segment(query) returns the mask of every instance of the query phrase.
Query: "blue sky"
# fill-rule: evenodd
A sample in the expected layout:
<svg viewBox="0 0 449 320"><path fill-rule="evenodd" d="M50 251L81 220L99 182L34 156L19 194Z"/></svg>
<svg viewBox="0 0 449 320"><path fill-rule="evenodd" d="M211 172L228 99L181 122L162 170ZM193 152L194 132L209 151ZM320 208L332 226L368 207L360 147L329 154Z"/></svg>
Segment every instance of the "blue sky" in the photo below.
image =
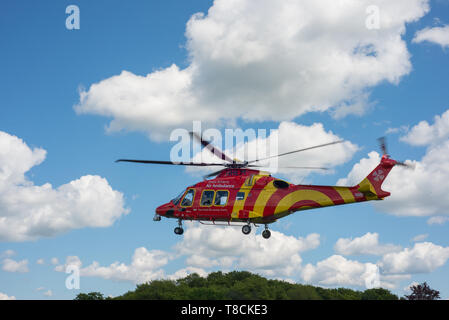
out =
<svg viewBox="0 0 449 320"><path fill-rule="evenodd" d="M448 267L449 241L445 219L449 214L449 206L444 196L448 152L445 144L449 138L449 125L444 115L448 108L448 46L435 40L413 41L418 32L449 25L449 1L414 1L406 13L415 18L397 16L397 25L368 35L368 43L376 47L377 69L365 71L343 43L360 35L348 25L350 32L320 23L320 12L344 16L353 10L343 8L341 13L326 7L327 1L322 2L323 10L312 11L317 16L307 21L317 41L292 43L297 57L291 60L282 46L285 39L270 31L275 30L277 16L270 17L269 0L254 9L254 17L266 22L258 35L248 14L248 1L235 2L236 16L220 1L172 1L9 1L0 3L0 83L0 130L18 150L13 164L28 163L30 153L18 147L25 145L31 150L44 149L47 154L24 167L25 178L13 185L18 186L51 184L52 191L67 195L57 188L87 176L94 176L96 184L106 196L99 199L98 221L77 220L78 211L70 212L78 227L57 225L52 231L37 230L15 237L13 229L0 236L0 294L19 299L73 299L78 292L98 291L114 296L133 289L139 272L148 271L153 278L171 276L181 269L205 271L243 269L297 282L362 289L356 267L377 264L385 270L381 280L390 283L392 291L402 296L410 283L426 281L445 298L449 297ZM292 150L299 141L307 146L314 141L301 141L306 129L319 122L324 128L319 132L325 139L331 133L359 147L338 164L325 149L321 157L335 169L327 175L312 173L300 178L311 183L334 185L349 174L359 162L367 174L373 168L361 160L372 151L378 151L377 138L387 134L390 154L396 159L416 161L419 168L413 173L402 171L391 177L391 201L381 205L368 203L296 213L273 225L277 240L286 242L287 252L259 251L260 228L243 247L253 251L254 259L248 263L238 251L215 250L210 228L199 228L197 224L188 225L185 238L174 235L175 220L152 221L154 209L200 179L182 168L115 164L117 158L168 159L173 143L168 141L168 133L175 128L191 129L191 120L196 118L211 127L278 128L282 122L293 123ZM319 54L333 51L347 53L355 67L345 67L330 63L319 93L308 95L321 71L316 67L333 61ZM71 255L82 261L81 290L68 290L65 286L66 273L59 271ZM329 258L342 256L351 267L347 282L335 283L321 275L325 269L341 275L341 267ZM258 260L265 255L274 259L290 253L301 258L285 263L297 263L293 271L285 271L286 265L267 266ZM80 30L69 30L65 28L66 6L76 4L80 10ZM157 97L163 97L168 109L180 120L168 124L150 112L160 102ZM298 100L294 92L281 97L265 88L277 85L277 79L305 93ZM261 67L265 74L260 83L235 86L239 79L259 79L258 73L239 64L242 60ZM143 120L144 126L132 114L139 98L149 102L149 116ZM170 95L167 87L185 77L192 80L193 86ZM8 191L0 185L0 208L6 217L17 209L8 207ZM344 251L335 247L338 239L358 239L363 245ZM211 247L203 243L200 260L190 248L196 245L194 233L211 240ZM292 69L303 67L313 79L308 82L288 72L290 62ZM100 209L109 196L114 200L116 216L102 223L112 210ZM359 101L361 106L344 116L335 116L338 109ZM418 251L441 258L419 267ZM222 23L223 33L215 38L216 29L200 24L214 19ZM160 72L169 79L160 83L145 82L146 76ZM380 14L395 16L395 9L379 1ZM319 50L318 61L301 56L307 45L309 50ZM416 266L397 271L395 263L401 258ZM33 202L24 201L27 212L20 212L24 217L33 218ZM133 265L132 257L148 257L142 270ZM49 195L38 204L42 207L58 208ZM223 231L224 239L241 236L238 228ZM430 192L422 200L419 191L409 188L415 183ZM386 38L392 35L400 36L392 45L403 44L392 51ZM128 270L119 275L111 265L116 261ZM110 80L116 75L118 86L130 89L118 93ZM253 52L248 39L255 39L261 48ZM221 123L214 122L207 110L214 110L216 119L223 115ZM251 37L245 38L245 32L235 32L236 25L247 29ZM411 176L407 186L401 186L401 175ZM429 130L418 130L417 124L426 120ZM119 122L119 130L108 129L112 120ZM234 258L230 265L220 260L221 255ZM0 165L12 165L3 152ZM411 199L417 202L416 212L407 206ZM186 109L176 109L180 101L186 101ZM105 269L88 268L95 261ZM417 143L416 137L424 135L427 142ZM179 70L166 75L174 63ZM215 88L221 89L217 95L208 94ZM433 223L431 217L437 217L443 222ZM276 104L277 112L265 105ZM200 11L204 17L190 18ZM64 209L53 214L65 216ZM314 237L309 234L319 234L319 244ZM335 80L342 74L346 81ZM405 27L403 34L395 28ZM291 160L297 165L301 157ZM308 249L295 249L301 244ZM189 20L193 27L185 29Z"/></svg>

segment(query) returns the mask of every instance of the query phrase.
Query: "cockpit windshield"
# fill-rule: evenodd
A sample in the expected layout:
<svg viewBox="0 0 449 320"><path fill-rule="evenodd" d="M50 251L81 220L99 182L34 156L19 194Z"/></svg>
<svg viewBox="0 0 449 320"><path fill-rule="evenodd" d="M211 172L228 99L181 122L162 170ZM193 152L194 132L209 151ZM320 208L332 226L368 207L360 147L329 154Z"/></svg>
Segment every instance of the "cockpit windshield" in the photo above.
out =
<svg viewBox="0 0 449 320"><path fill-rule="evenodd" d="M184 189L180 194L173 199L172 200L172 201L174 205L178 205L179 202L183 195L185 191Z"/></svg>

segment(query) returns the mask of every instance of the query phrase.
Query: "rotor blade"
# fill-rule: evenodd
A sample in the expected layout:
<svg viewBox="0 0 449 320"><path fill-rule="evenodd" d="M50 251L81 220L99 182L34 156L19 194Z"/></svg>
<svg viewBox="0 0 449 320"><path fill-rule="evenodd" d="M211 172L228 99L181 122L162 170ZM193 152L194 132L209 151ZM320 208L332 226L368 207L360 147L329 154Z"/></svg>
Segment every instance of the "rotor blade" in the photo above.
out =
<svg viewBox="0 0 449 320"><path fill-rule="evenodd" d="M411 163L413 164L408 164L404 162L396 161L396 165L402 166L407 168L412 169L414 170L415 168L415 164Z"/></svg>
<svg viewBox="0 0 449 320"><path fill-rule="evenodd" d="M381 137L377 139L379 140L378 141L383 154L384 155L388 154L387 153L386 139L385 137Z"/></svg>
<svg viewBox="0 0 449 320"><path fill-rule="evenodd" d="M234 162L230 157L225 154L220 150L212 145L209 141L205 140L196 133L194 132L190 132L190 135L199 142L212 153L219 158L225 161L232 163Z"/></svg>
<svg viewBox="0 0 449 320"><path fill-rule="evenodd" d="M203 163L187 162L183 162L177 163L170 161L164 161L148 160L144 160L124 159L120 159L115 161L116 162L131 162L135 163L154 164L174 165L195 166L224 166L227 164L209 163Z"/></svg>
<svg viewBox="0 0 449 320"><path fill-rule="evenodd" d="M340 141L336 141L328 143L310 147L296 150L280 154L264 158L260 159L253 160L248 162L248 163L252 163L261 161L277 157L279 157L290 154L296 153L313 149L319 148L336 144L342 143L345 141L343 140L338 140Z"/></svg>
<svg viewBox="0 0 449 320"><path fill-rule="evenodd" d="M315 170L329 170L329 168L323 167L312 167L294 166L278 166L277 168L297 169ZM265 168L269 168L268 166L256 165L251 165L251 164L246 167L254 167Z"/></svg>

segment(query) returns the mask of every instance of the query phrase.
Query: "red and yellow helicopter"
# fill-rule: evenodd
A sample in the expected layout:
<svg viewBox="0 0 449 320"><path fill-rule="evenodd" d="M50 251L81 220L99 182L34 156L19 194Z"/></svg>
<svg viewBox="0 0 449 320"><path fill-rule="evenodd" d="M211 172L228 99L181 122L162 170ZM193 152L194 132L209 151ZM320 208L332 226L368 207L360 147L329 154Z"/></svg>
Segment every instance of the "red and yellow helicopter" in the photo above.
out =
<svg viewBox="0 0 449 320"><path fill-rule="evenodd" d="M203 181L188 187L178 196L169 202L158 207L153 220L160 221L162 217L178 219L178 226L174 230L175 234L183 235L182 220L196 220L202 223L217 224L243 222L242 232L248 235L251 231L251 224L265 224L265 229L261 235L268 240L271 234L267 226L279 219L298 211L382 199L391 194L381 189L382 184L392 168L396 165L410 166L404 163L391 159L387 153L384 137L379 139L383 155L379 164L370 174L357 185L349 187L338 186L296 185L274 177L270 173L252 168L263 167L254 163L272 158L337 144L345 141L337 141L288 152L266 158L249 161L235 161L195 133L190 134L210 151L224 161L223 163L199 163L191 162L177 163L166 161L120 159L115 162L129 162L151 164L180 165L187 166L221 166L225 168L207 175ZM327 169L312 167L288 167L303 169Z"/></svg>

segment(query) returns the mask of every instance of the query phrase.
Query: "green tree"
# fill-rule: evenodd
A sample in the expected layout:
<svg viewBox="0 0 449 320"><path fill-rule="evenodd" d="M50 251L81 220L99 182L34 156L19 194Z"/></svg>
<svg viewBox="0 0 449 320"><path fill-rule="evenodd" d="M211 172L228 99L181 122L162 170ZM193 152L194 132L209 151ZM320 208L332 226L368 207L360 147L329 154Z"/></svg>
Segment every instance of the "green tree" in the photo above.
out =
<svg viewBox="0 0 449 320"><path fill-rule="evenodd" d="M74 300L103 300L105 299L103 294L99 292L91 292L87 293L81 293L76 296Z"/></svg>
<svg viewBox="0 0 449 320"><path fill-rule="evenodd" d="M201 300L235 300L248 299L255 300L259 299L266 300L276 299L305 300L335 300L386 299L396 299L398 298L386 289L370 289L363 292L345 288L329 289L308 285L296 284L278 280L269 280L259 275L244 271L236 271L225 273L219 271L209 274L206 278L202 277L197 274L193 274L175 281L169 280L156 280L146 283L138 285L134 291L130 291L114 299L132 299L136 300L145 299L155 299L178 300L182 299ZM101 297L91 293L89 294L81 294L76 298L80 299Z"/></svg>
<svg viewBox="0 0 449 320"><path fill-rule="evenodd" d="M363 300L398 300L398 297L390 292L391 291L381 288L374 288L372 289L368 289L363 292L361 298Z"/></svg>

